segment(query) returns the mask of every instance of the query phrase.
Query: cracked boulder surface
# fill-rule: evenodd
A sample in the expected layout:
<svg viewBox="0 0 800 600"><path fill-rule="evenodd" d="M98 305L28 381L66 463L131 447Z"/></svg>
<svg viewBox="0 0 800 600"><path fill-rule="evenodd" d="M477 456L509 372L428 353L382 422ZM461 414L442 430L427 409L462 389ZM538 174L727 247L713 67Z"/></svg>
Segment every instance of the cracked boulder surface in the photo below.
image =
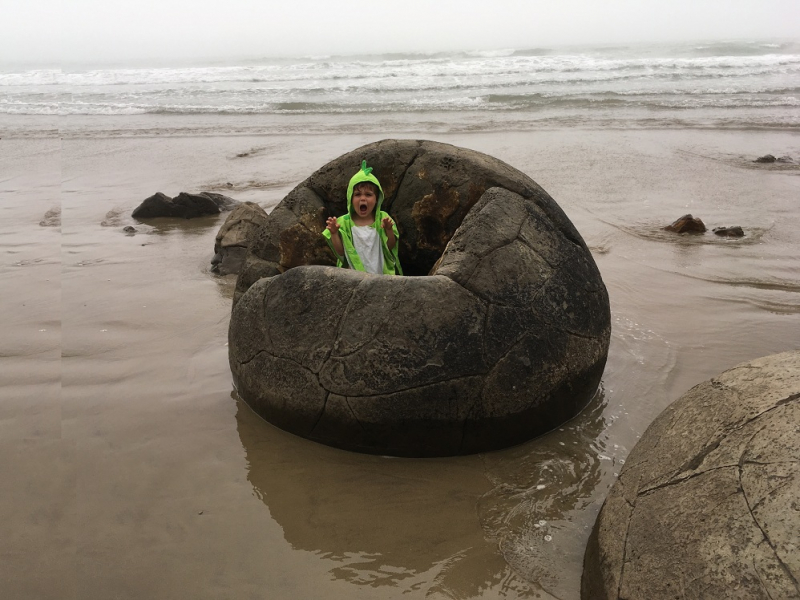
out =
<svg viewBox="0 0 800 600"><path fill-rule="evenodd" d="M800 598L800 388L800 350L758 359L738 366L690 390L658 416L634 448L600 512L586 549L582 587L583 600L688 598L768 600Z"/></svg>
<svg viewBox="0 0 800 600"><path fill-rule="evenodd" d="M596 392L606 362L610 333L610 312L606 289L587 246L557 204L530 178L498 160L470 150L428 141L386 140L356 150L326 165L293 190L275 210L252 244L239 278L229 334L230 363L239 395L262 417L285 430L326 444L357 451L404 456L441 456L472 453L514 445L550 430L578 413ZM401 236L400 257L407 277L375 275L320 265L319 257L331 256L320 234L327 216L344 212L346 183L364 159L372 166L386 193L385 209L396 219ZM291 249L306 235L306 254Z"/></svg>

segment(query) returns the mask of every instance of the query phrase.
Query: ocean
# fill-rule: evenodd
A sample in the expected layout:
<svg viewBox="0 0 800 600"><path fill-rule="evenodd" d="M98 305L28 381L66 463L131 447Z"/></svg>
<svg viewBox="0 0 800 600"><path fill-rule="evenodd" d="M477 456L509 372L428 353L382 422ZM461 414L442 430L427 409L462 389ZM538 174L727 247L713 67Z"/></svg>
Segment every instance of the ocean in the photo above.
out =
<svg viewBox="0 0 800 600"><path fill-rule="evenodd" d="M301 116L306 126L330 131L330 125L320 125L318 117L340 116L348 128L399 114L440 115L440 121L452 124L454 115L471 114L469 130L526 129L571 126L627 128L727 128L800 129L800 42L766 42L754 41L552 49L540 48L489 51L247 59L174 64L63 65L53 68L0 64L0 118L1 126L19 134L27 129L9 116L79 117L151 115L202 118L169 121L174 133L210 133L203 115L255 117L240 125L225 124L224 134L295 131L297 120L265 117ZM152 133L152 124L122 119L126 133ZM50 120L50 129L71 129L72 120ZM452 130L445 124L438 131Z"/></svg>

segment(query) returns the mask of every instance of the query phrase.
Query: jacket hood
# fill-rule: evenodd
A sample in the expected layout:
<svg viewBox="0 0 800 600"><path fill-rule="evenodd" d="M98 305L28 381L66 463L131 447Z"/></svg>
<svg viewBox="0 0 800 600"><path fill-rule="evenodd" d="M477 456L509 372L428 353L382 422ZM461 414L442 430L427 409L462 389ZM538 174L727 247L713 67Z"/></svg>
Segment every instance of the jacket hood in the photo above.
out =
<svg viewBox="0 0 800 600"><path fill-rule="evenodd" d="M375 211L376 219L381 210L382 203L384 199L384 194L380 182L372 173L373 167L367 167L366 160L362 160L361 167L359 171L350 179L347 191L347 208L348 214L353 215L352 210L352 198L354 187L358 184L364 182L370 182L376 185L379 191Z"/></svg>

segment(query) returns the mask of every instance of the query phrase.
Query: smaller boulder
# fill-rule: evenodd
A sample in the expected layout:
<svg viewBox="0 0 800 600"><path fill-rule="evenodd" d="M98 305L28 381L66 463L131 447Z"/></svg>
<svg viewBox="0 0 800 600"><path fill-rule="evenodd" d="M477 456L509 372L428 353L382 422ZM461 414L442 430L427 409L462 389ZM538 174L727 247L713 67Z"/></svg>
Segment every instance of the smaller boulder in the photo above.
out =
<svg viewBox="0 0 800 600"><path fill-rule="evenodd" d="M145 219L163 217L182 218L189 219L209 215L214 215L224 211L232 210L239 203L235 200L220 194L205 192L194 194L183 192L173 198L159 192L144 200L133 212L131 216L137 219Z"/></svg>
<svg viewBox="0 0 800 600"><path fill-rule="evenodd" d="M123 232L124 232L129 235L133 235L138 231L132 226L127 226L123 228Z"/></svg>
<svg viewBox="0 0 800 600"><path fill-rule="evenodd" d="M772 163L776 162L776 158L772 155L771 154L767 154L767 155L762 156L754 160L754 162L759 163Z"/></svg>
<svg viewBox="0 0 800 600"><path fill-rule="evenodd" d="M776 162L786 164L794 164L794 161L791 156L785 155L776 159Z"/></svg>
<svg viewBox="0 0 800 600"><path fill-rule="evenodd" d="M220 229L216 237L214 250L215 254L211 262L211 270L221 275L236 273L240 271L250 242L258 231L266 226L267 220L267 213L261 206L252 202L244 202L235 207Z"/></svg>
<svg viewBox="0 0 800 600"><path fill-rule="evenodd" d="M719 236L726 237L736 237L734 238L744 237L744 232L741 226L731 226L729 227L717 227L713 229L713 233Z"/></svg>
<svg viewBox="0 0 800 600"><path fill-rule="evenodd" d="M700 218L694 218L691 214L687 214L678 219L670 225L664 227L664 230L679 233L703 233L706 231L706 227Z"/></svg>

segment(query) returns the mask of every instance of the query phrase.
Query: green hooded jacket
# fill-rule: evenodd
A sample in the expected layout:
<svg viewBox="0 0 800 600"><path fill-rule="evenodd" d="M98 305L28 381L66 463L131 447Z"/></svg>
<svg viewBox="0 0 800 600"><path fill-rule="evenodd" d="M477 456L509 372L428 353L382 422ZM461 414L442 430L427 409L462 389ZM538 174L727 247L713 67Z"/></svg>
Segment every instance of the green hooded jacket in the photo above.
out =
<svg viewBox="0 0 800 600"><path fill-rule="evenodd" d="M326 228L322 233L337 258L337 267L348 268L351 263L356 270L366 271L353 243L352 198L354 187L358 184L364 182L370 182L376 185L379 191L375 209L375 220L371 226L377 231L381 242L383 261L383 274L390 275L403 275L398 255L399 241L399 236L396 224L392 225L397 243L391 251L388 247L388 237L381 225L382 219L390 216L385 212L381 211L381 206L384 199L384 193L378 180L372 173L372 168L366 166L366 161L362 161L361 168L350 180L347 192L347 214L338 217L337 222L340 227L339 231L347 257L338 255L331 240L331 232Z"/></svg>

